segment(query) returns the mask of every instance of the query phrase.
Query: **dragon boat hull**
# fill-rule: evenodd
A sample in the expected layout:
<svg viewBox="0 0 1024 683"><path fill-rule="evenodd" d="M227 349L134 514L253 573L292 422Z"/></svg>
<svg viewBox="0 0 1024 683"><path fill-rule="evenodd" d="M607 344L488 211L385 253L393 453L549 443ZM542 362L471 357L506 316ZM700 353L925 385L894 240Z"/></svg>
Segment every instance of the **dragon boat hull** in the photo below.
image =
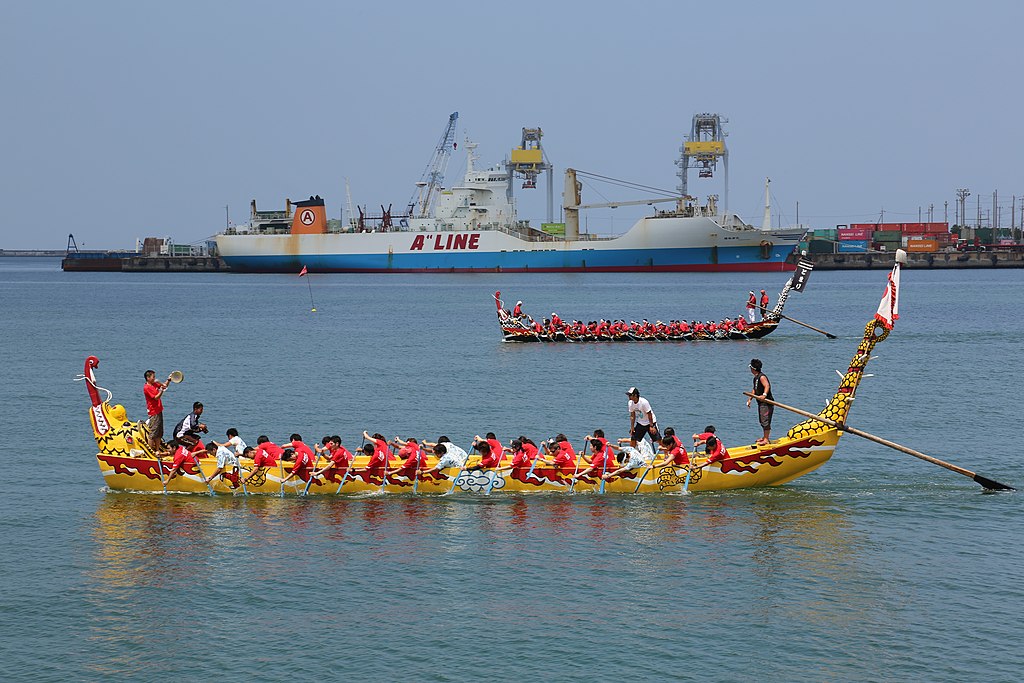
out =
<svg viewBox="0 0 1024 683"><path fill-rule="evenodd" d="M362 471L356 474L341 470L330 472L309 482L308 474L296 477L282 484L288 472L288 463L259 469L243 489L236 473L216 478L209 489L194 464L187 465L183 473L164 484L171 461L138 454L118 455L99 452L97 460L106 485L112 491L188 493L237 495L348 495L387 494L510 493L552 492L601 493L600 477L585 477L572 484L573 469L561 470L551 467L517 468L500 475L490 470L467 471L452 467L428 477L399 473L389 475L386 485L380 475ZM764 447L752 446L736 448L727 460L692 471L688 491L698 492L783 485L816 469L831 458L839 438L839 430L831 429L822 433L799 439L782 439ZM629 472L604 484L603 493L680 493L685 485L686 467L665 466ZM202 458L197 463L206 478L216 470L216 459ZM248 476L255 469L251 460L242 459L242 477ZM355 471L366 466L364 457L355 461Z"/></svg>
<svg viewBox="0 0 1024 683"><path fill-rule="evenodd" d="M503 341L511 343L531 343L535 342L546 343L558 342L577 343L602 342L675 342L706 341L737 341L761 339L776 330L779 323L772 321L767 321L762 323L752 323L742 332L734 330L724 333L719 332L714 334L698 333L643 335L630 333L598 335L594 334L575 335L558 332L554 334L546 333L537 333L526 328L515 326L502 326Z"/></svg>

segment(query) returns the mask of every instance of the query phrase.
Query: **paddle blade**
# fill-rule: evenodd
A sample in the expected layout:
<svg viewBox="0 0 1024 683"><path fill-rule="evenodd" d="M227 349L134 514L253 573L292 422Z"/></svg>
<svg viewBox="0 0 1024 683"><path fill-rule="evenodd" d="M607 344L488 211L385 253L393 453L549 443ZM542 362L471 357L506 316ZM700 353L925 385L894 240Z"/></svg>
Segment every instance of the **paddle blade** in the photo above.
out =
<svg viewBox="0 0 1024 683"><path fill-rule="evenodd" d="M1000 483L977 474L972 477L973 480L988 490L1009 490L1013 491L1017 489L1007 485Z"/></svg>
<svg viewBox="0 0 1024 683"><path fill-rule="evenodd" d="M184 377L182 371L174 371L170 373L168 378L170 382L175 383L180 383Z"/></svg>

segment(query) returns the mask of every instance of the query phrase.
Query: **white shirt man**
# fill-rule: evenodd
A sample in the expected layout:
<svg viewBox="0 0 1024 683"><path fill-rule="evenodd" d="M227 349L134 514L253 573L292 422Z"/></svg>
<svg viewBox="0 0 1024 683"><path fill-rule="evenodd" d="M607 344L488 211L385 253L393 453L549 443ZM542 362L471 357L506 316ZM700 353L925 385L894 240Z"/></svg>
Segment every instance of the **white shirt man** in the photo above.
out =
<svg viewBox="0 0 1024 683"><path fill-rule="evenodd" d="M629 398L628 407L630 418L630 424L631 446L635 448L638 442L642 441L644 437L649 434L653 440L658 438L657 421L650 404L648 400L640 396L639 390L635 387L631 387L626 391Z"/></svg>

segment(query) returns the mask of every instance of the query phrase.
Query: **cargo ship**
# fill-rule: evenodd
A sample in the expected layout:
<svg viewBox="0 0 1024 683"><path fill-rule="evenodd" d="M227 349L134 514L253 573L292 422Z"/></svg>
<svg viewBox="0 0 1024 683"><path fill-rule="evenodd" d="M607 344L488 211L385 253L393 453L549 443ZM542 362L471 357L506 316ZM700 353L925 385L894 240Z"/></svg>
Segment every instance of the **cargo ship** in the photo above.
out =
<svg viewBox="0 0 1024 683"><path fill-rule="evenodd" d="M261 221L253 203L253 220L248 226L231 228L216 237L218 254L234 272L297 272L303 268L316 272L419 273L444 272L583 272L692 271L701 272L794 270L788 259L805 232L803 228L771 228L766 194L765 223L759 228L745 223L739 216L719 210L715 194L702 204L685 193L667 198L582 205L576 170L566 169L563 197L564 224L546 224L542 230L518 219L512 191L514 176L527 177L524 187L534 187L537 172L547 171L550 214L551 168L539 146L539 129L524 129L524 145L514 150L510 160L483 170L475 168L474 143L467 144L466 172L460 185L446 189L438 186L438 164L417 184L420 198L410 201L409 212L396 222L382 206L382 220L372 226L361 218L347 226L329 229L323 199L318 196L286 205L290 226L278 217ZM673 207L639 219L627 232L618 236L600 236L579 230L579 213L582 209L673 202ZM443 135L438 153L450 144Z"/></svg>

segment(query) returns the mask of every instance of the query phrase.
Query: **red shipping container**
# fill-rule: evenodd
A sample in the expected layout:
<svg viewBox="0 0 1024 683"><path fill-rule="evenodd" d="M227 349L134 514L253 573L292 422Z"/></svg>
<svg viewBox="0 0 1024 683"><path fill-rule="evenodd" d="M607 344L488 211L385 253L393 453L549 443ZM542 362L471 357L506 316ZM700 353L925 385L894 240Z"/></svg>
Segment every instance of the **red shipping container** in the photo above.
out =
<svg viewBox="0 0 1024 683"><path fill-rule="evenodd" d="M903 233L906 235L922 235L928 232L926 223L905 223L903 227Z"/></svg>
<svg viewBox="0 0 1024 683"><path fill-rule="evenodd" d="M925 223L927 233L932 234L948 234L949 228L947 223L937 222Z"/></svg>
<svg viewBox="0 0 1024 683"><path fill-rule="evenodd" d="M841 241L846 241L853 240L857 241L870 240L873 233L873 225L867 228L851 227L838 229L838 239Z"/></svg>
<svg viewBox="0 0 1024 683"><path fill-rule="evenodd" d="M876 229L876 224L872 223L865 224L850 224L849 227L851 229L866 230L872 232Z"/></svg>

